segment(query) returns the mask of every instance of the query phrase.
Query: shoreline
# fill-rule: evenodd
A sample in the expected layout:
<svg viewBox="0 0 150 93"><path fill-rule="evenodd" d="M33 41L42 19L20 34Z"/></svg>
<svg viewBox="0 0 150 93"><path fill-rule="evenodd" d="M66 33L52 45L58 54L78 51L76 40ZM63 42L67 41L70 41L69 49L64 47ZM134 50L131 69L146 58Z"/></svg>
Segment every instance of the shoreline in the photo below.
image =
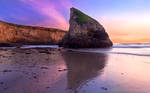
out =
<svg viewBox="0 0 150 93"><path fill-rule="evenodd" d="M149 77L150 66L148 60L149 62L149 57L141 56L125 55L117 54L110 54L85 52L81 52L63 49L62 50L55 48L32 48L26 49L17 48L13 49L9 49L3 50L0 49L0 86L0 91L4 93L27 93L25 92L32 93L74 93L76 92L81 93L85 92L86 93L97 93L101 92L110 93L139 93L138 90L142 93L149 93L149 88L150 84Z"/></svg>
<svg viewBox="0 0 150 93"><path fill-rule="evenodd" d="M23 45L19 46L19 45L12 47L13 46L9 47L0 47L0 49L16 49L14 48L23 49L49 49L47 48L52 49L50 48L54 49L70 51L84 52L91 53L89 52L94 53L99 53L110 54L114 54L118 55L116 54L127 55L141 56L145 56L149 57L150 55L149 53L150 51L149 52L150 45L149 43L145 44L146 43L142 44L114 44L112 47L108 48L82 48L76 49L66 48L60 47L57 45L42 45L44 44L38 45L33 45L35 44L29 45Z"/></svg>

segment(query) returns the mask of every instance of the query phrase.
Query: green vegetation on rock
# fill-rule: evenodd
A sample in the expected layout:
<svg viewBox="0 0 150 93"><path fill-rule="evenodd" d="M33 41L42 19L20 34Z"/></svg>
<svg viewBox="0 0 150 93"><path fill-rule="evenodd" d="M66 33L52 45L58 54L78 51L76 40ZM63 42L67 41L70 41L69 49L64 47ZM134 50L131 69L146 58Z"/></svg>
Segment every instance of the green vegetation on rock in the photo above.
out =
<svg viewBox="0 0 150 93"><path fill-rule="evenodd" d="M87 22L92 22L92 19L90 17L78 10L76 10L75 13L77 16L76 20L79 24L83 24Z"/></svg>

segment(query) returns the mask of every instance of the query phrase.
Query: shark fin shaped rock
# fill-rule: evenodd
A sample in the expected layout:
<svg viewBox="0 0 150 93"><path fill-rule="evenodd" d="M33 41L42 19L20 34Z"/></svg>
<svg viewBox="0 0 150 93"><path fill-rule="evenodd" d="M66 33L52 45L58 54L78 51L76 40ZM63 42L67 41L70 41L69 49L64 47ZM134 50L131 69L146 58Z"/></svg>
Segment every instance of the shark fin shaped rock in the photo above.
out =
<svg viewBox="0 0 150 93"><path fill-rule="evenodd" d="M61 47L68 48L104 48L111 47L113 44L104 28L101 24L94 19L85 14L79 10L75 8L71 8L70 19L69 24L70 22L70 26L69 30L59 43L60 48Z"/></svg>

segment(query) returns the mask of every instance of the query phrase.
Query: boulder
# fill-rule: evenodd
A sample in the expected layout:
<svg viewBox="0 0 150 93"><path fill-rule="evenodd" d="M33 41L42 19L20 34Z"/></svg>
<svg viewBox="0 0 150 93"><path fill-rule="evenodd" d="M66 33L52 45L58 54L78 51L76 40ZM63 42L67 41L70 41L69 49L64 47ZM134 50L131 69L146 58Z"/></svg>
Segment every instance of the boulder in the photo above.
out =
<svg viewBox="0 0 150 93"><path fill-rule="evenodd" d="M61 47L68 48L102 48L111 47L113 44L108 35L105 31L104 27L98 22L94 19L83 13L79 10L74 8L71 8L70 21L69 20L70 26L69 31L67 33L62 39L59 43L60 48Z"/></svg>

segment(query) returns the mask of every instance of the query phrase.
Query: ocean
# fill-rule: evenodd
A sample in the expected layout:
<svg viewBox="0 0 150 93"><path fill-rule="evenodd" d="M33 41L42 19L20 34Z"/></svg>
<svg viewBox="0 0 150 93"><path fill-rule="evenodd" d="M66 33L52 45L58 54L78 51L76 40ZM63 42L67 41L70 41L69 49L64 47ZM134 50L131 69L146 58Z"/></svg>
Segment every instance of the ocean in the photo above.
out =
<svg viewBox="0 0 150 93"><path fill-rule="evenodd" d="M150 91L150 43L138 43L134 44L114 44L111 48L103 49L66 49L60 48L56 45L25 45L20 48L9 48L3 47L5 48L0 48L0 93L59 93L149 93Z"/></svg>
<svg viewBox="0 0 150 93"><path fill-rule="evenodd" d="M99 48L93 49L87 49L89 48L85 49L67 49L70 50L84 52L90 52L99 53L103 53L118 54L132 55L143 56L150 56L150 43L126 43L122 44L115 44L110 48L103 49ZM56 45L23 45L25 46L21 47L22 48L60 48Z"/></svg>

